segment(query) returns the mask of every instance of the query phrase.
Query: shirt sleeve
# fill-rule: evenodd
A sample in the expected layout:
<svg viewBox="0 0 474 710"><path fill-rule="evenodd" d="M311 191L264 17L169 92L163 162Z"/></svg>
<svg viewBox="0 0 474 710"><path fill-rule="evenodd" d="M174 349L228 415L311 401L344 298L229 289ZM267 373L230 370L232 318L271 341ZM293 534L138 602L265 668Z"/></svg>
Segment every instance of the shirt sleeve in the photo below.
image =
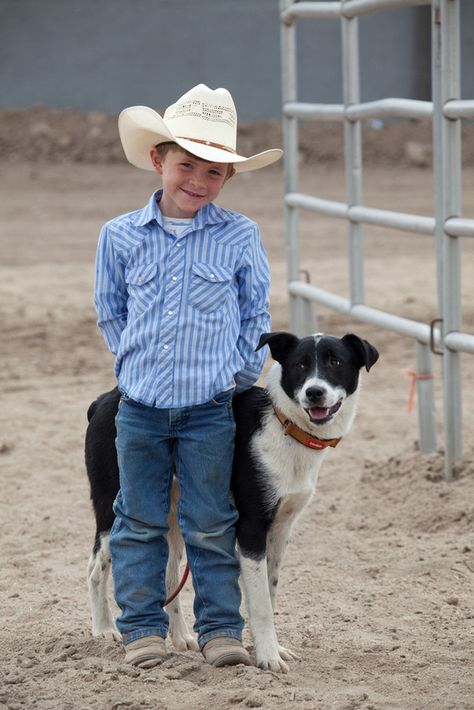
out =
<svg viewBox="0 0 474 710"><path fill-rule="evenodd" d="M241 319L241 326L237 346L243 361L243 368L235 375L236 391L241 392L251 387L260 375L268 355L267 346L255 353L261 334L271 330L271 321L269 307L270 272L267 257L260 236L258 227L254 224L254 229L244 254L242 265L237 274L239 285L239 300Z"/></svg>
<svg viewBox="0 0 474 710"><path fill-rule="evenodd" d="M122 332L126 326L127 320L127 293L123 266L115 253L112 240L106 224L102 229L100 234L96 259L94 302L98 316L97 324L109 349L113 354L117 354Z"/></svg>

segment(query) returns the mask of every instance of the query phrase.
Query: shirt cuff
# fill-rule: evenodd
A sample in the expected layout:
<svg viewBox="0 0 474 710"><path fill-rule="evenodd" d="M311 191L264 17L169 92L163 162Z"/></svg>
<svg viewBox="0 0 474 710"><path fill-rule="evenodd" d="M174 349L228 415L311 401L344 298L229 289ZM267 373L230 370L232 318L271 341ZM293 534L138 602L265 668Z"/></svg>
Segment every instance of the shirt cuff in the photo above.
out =
<svg viewBox="0 0 474 710"><path fill-rule="evenodd" d="M256 373L246 370L244 370L239 372L235 375L236 389L235 391L238 393L242 392L252 387L259 377L261 373Z"/></svg>

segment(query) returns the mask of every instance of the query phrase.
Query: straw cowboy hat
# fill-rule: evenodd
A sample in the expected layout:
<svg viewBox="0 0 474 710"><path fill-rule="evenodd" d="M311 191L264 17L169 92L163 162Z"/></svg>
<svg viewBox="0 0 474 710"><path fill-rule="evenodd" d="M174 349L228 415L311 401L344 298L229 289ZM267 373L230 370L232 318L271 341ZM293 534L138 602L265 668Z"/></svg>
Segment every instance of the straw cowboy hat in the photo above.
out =
<svg viewBox="0 0 474 710"><path fill-rule="evenodd" d="M119 132L123 148L128 161L135 166L147 170L154 170L150 157L150 149L161 143L174 142L197 157L211 162L232 163L237 172L249 171L264 167L278 160L283 152L278 149L268 150L249 157L240 156L236 151L237 117L235 106L231 94L224 88L212 90L202 83L187 92L166 110L163 117L151 108L144 106L134 106L124 109L119 116Z"/></svg>

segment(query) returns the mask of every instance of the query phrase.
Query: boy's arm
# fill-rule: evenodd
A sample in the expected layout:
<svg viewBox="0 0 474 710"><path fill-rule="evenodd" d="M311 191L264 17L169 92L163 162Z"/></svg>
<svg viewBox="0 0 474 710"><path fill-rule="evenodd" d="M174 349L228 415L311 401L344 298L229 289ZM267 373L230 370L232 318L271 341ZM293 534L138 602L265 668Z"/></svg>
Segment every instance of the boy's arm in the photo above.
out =
<svg viewBox="0 0 474 710"><path fill-rule="evenodd" d="M114 250L112 241L106 225L101 230L97 251L94 296L94 302L98 315L98 326L108 347L113 354L117 354L120 342L121 334L127 324L127 304L126 287L122 263L118 260Z"/></svg>
<svg viewBox="0 0 474 710"><path fill-rule="evenodd" d="M240 310L241 314L241 328L237 346L243 361L243 368L235 375L236 391L241 392L251 387L260 376L268 354L267 347L255 353L261 334L271 330L271 320L269 310L269 299L270 273L267 257L260 236L258 228L255 224L255 229L245 252L242 267L238 273Z"/></svg>

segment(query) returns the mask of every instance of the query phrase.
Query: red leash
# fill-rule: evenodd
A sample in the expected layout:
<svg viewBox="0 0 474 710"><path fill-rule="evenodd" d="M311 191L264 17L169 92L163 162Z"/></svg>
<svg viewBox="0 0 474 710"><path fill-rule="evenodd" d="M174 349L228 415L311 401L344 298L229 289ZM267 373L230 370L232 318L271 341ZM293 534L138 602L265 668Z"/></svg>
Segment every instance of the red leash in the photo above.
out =
<svg viewBox="0 0 474 710"><path fill-rule="evenodd" d="M172 602L178 595L184 586L186 582L189 575L189 565L187 561L185 568L182 578L177 588L165 601L163 606L166 606Z"/></svg>

